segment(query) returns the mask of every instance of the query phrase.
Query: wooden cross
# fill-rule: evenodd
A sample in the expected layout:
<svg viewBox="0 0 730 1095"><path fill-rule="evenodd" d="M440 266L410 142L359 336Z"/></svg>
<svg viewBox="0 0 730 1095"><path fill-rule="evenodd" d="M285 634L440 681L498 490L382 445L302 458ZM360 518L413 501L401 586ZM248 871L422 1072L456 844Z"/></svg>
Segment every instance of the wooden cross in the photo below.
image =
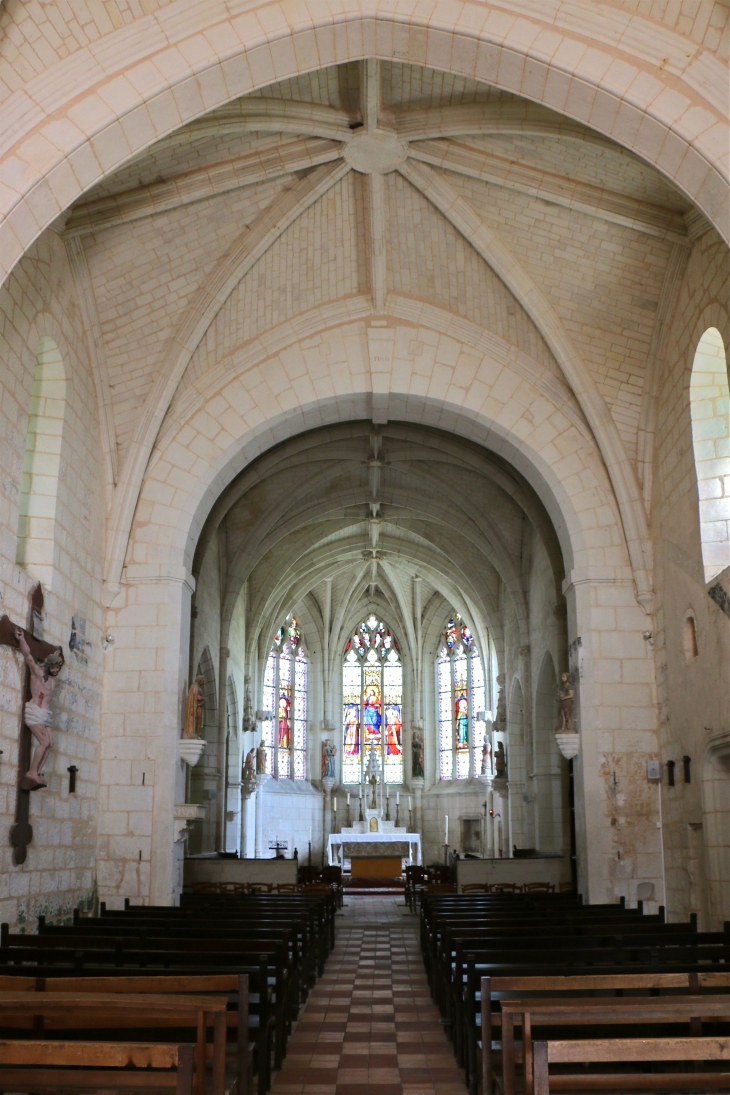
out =
<svg viewBox="0 0 730 1095"><path fill-rule="evenodd" d="M14 823L10 830L10 842L13 848L13 860L16 865L21 865L27 857L27 849L33 838L33 830L29 820L30 791L21 788L20 781L30 765L32 745L32 736L25 723L25 703L31 699L30 682L30 669L25 665L23 703L21 711L18 758L18 781ZM44 600L42 586L39 582L33 589L30 596L28 627L23 629L26 641L35 660L40 663L50 654L59 649L58 645L49 644L42 639L42 618ZM18 651L19 645L15 635L16 624L12 623L6 614L0 617L0 645L7 645Z"/></svg>

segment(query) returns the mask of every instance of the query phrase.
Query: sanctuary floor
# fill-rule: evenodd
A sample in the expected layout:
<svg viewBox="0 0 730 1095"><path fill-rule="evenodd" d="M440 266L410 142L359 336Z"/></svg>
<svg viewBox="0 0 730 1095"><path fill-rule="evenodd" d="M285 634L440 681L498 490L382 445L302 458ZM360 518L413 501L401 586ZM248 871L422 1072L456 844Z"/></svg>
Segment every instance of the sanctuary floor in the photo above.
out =
<svg viewBox="0 0 730 1095"><path fill-rule="evenodd" d="M338 917L337 941L323 975L312 992L290 1040L285 1064L274 1080L272 1095L464 1095L465 1085L429 993L418 944L418 917L409 914L401 896L346 896L346 907Z"/></svg>

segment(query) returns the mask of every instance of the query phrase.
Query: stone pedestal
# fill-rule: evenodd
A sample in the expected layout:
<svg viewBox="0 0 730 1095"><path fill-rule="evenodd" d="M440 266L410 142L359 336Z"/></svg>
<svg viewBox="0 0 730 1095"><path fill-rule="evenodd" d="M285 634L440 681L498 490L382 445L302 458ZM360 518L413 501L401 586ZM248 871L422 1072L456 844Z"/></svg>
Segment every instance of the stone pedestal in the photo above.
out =
<svg viewBox="0 0 730 1095"><path fill-rule="evenodd" d="M240 840L240 858L248 858L248 839L251 823L251 804L255 812L256 801L255 797L258 784L258 777L254 776L253 778L243 779L241 783ZM254 839L255 837L255 820L254 822ZM253 804L250 802L253 796Z"/></svg>
<svg viewBox="0 0 730 1095"><path fill-rule="evenodd" d="M413 790L414 800L413 825L413 831L418 832L423 842L424 838L423 829L422 804L422 795L425 783L425 779L421 777L413 777L410 782Z"/></svg>
<svg viewBox="0 0 730 1095"><path fill-rule="evenodd" d="M324 802L323 806L324 810L323 823L323 849L327 848L327 843L330 835L333 831L332 826L333 822L332 811L332 792L336 782L334 777L322 777L322 788L324 792Z"/></svg>
<svg viewBox="0 0 730 1095"><path fill-rule="evenodd" d="M263 773L256 777L257 783L255 813L255 858L263 858L267 855L264 846L264 792L266 784L272 777L267 773Z"/></svg>

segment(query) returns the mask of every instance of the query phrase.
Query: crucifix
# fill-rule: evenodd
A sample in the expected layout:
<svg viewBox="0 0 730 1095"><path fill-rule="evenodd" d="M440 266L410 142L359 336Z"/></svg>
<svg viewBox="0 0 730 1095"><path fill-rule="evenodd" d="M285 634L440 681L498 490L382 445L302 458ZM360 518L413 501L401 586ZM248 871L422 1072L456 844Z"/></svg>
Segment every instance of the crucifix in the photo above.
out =
<svg viewBox="0 0 730 1095"><path fill-rule="evenodd" d="M43 592L39 582L31 592L28 627L24 628L14 625L5 614L0 619L0 645L6 645L20 651L25 661L24 685L18 756L18 786L16 799L15 820L10 833L14 864L19 865L25 861L33 833L29 820L30 793L48 786L41 772L52 747L51 723L52 719L51 702L58 675L64 663L62 648L43 641L42 634Z"/></svg>

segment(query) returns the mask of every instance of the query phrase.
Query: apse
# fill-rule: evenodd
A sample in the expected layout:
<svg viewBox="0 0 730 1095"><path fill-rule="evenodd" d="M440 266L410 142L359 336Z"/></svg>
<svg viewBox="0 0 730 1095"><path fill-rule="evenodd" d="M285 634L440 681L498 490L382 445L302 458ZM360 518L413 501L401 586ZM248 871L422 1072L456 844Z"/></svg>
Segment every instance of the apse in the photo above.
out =
<svg viewBox="0 0 730 1095"><path fill-rule="evenodd" d="M510 463L487 448L437 429L397 421L379 425L357 419L303 433L269 449L232 480L213 505L195 550L189 665L199 670L216 657L245 697L239 756L261 752L267 779L256 791L240 794L241 778L214 758L226 756L221 735L230 736L224 719L218 719L218 746L207 744L202 761L189 778L190 801L205 807L206 821L194 822L188 852L264 855L277 843L301 855L324 856L329 835L359 810L371 752L377 764L381 807L422 835L424 856L442 856L444 817L450 816L453 851L508 857L531 850L562 857L570 878L567 806L569 763L542 744L553 734L547 711L557 712L557 682L547 683L543 664L567 668L563 557L556 532L536 491ZM492 785L497 754L505 755L508 778L497 783L501 808L495 824ZM531 694L533 674L544 696L534 719L529 703L516 712L514 696Z"/></svg>

